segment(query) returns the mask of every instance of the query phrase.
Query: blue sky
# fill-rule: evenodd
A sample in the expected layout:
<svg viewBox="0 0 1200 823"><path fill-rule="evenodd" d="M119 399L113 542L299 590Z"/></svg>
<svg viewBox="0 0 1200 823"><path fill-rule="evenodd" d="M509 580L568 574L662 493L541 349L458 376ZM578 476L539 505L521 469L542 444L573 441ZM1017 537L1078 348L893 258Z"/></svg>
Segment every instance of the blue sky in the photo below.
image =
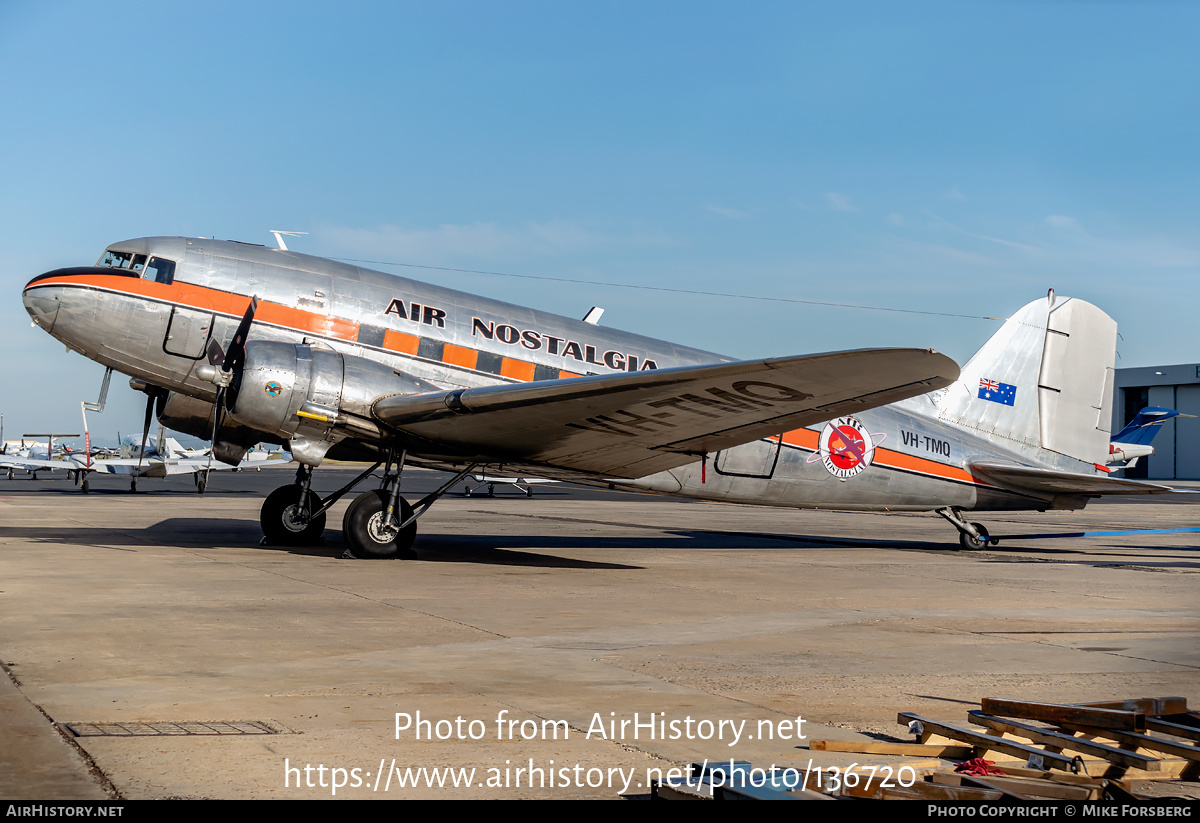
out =
<svg viewBox="0 0 1200 823"><path fill-rule="evenodd" d="M375 266L578 317L598 303L609 325L746 357L878 346L933 346L963 362L1000 325L996 321L1052 288L1097 303L1120 323L1118 367L1199 361L1200 211L1196 148L1200 143L1200 7L1190 3L984 2L741 3L691 2L92 3L0 1L0 340L6 437L35 429L79 430L79 400L94 399L103 370L30 327L19 292L30 276L61 266L91 264L111 241L146 235L195 235L271 243L270 228L307 231L291 248L316 255L940 312L970 317L865 311ZM140 427L142 403L121 381L93 430L103 438Z"/></svg>

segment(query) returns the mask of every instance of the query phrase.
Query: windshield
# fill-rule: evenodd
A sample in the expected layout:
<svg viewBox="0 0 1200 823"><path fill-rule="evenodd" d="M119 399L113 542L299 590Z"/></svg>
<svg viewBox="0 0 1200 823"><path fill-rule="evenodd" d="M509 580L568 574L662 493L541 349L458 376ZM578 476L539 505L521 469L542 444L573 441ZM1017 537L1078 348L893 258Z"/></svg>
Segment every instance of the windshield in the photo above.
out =
<svg viewBox="0 0 1200 823"><path fill-rule="evenodd" d="M147 255L118 251L110 249L106 251L97 264L98 267L121 269L139 273L144 269Z"/></svg>

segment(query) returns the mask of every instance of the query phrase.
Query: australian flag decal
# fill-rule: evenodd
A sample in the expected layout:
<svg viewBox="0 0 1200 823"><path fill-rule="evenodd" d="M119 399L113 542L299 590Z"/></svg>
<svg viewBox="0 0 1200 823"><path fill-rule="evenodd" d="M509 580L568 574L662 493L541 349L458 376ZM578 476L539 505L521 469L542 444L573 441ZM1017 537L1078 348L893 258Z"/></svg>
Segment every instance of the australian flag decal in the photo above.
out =
<svg viewBox="0 0 1200 823"><path fill-rule="evenodd" d="M1015 406L1015 398L1016 386L984 378L979 382L978 398L1010 406Z"/></svg>

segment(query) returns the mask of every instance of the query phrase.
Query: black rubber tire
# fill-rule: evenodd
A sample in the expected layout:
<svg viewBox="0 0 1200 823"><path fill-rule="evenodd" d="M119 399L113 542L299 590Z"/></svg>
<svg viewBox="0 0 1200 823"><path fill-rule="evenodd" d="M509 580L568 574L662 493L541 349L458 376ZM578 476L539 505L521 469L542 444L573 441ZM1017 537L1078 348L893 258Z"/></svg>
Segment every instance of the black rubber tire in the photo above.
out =
<svg viewBox="0 0 1200 823"><path fill-rule="evenodd" d="M322 513L314 518L302 529L290 522L287 516L300 500L301 487L296 484L277 488L265 500L260 512L260 525L267 543L274 545L310 545L318 542L326 526L326 514ZM310 512L320 507L320 498L310 490L307 501Z"/></svg>
<svg viewBox="0 0 1200 823"><path fill-rule="evenodd" d="M343 534L349 554L356 559L417 559L417 554L411 548L416 536L417 528L414 522L388 540L382 540L377 528L379 519L386 510L390 497L387 491L376 489L362 494L353 501L346 511L343 522ZM413 514L411 506L401 496L398 517L402 522ZM376 523L372 524L372 518L376 518Z"/></svg>
<svg viewBox="0 0 1200 823"><path fill-rule="evenodd" d="M984 525L977 523L970 524L976 529L980 536L978 539L965 532L960 533L960 544L964 550L977 550L985 548L988 544L989 538L989 534Z"/></svg>
<svg viewBox="0 0 1200 823"><path fill-rule="evenodd" d="M85 477L81 482L80 486L83 494L88 494L90 490L89 480Z"/></svg>

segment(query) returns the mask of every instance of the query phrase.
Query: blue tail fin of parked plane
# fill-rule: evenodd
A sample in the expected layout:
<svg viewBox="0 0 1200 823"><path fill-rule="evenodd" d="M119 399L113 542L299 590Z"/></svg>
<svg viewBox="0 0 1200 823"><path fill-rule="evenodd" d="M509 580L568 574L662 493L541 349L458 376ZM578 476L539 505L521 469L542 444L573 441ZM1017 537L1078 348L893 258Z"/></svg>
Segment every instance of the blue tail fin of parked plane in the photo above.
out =
<svg viewBox="0 0 1200 823"><path fill-rule="evenodd" d="M1140 410L1129 424L1112 438L1112 442L1117 443L1144 445L1150 445L1153 440L1166 421L1180 415L1178 411L1162 407L1147 407Z"/></svg>

